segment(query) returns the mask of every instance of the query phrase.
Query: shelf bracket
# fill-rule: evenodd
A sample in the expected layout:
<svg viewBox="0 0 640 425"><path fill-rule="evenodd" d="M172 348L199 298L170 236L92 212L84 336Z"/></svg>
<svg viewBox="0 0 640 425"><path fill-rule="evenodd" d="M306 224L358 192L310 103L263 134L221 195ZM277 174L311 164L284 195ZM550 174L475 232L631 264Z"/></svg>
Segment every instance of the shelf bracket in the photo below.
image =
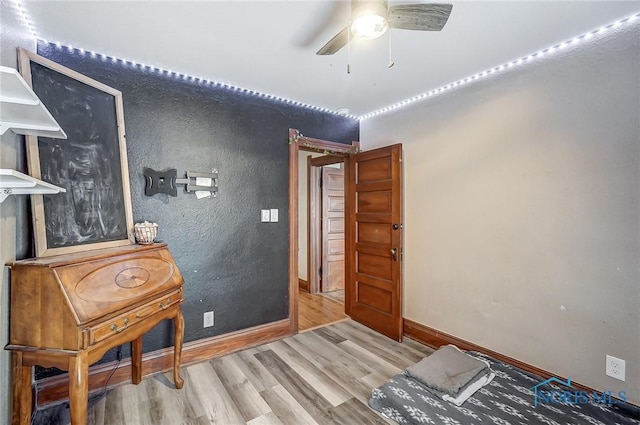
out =
<svg viewBox="0 0 640 425"><path fill-rule="evenodd" d="M10 195L39 194L54 194L66 192L66 189L54 185L32 177L12 169L0 169L0 204Z"/></svg>

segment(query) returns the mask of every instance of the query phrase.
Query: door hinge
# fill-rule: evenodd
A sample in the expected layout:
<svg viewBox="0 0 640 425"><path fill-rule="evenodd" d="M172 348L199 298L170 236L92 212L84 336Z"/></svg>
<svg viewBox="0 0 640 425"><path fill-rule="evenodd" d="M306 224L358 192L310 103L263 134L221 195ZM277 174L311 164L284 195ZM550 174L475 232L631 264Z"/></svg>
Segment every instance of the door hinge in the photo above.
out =
<svg viewBox="0 0 640 425"><path fill-rule="evenodd" d="M322 276L322 267L319 267L318 272L319 276Z"/></svg>
<svg viewBox="0 0 640 425"><path fill-rule="evenodd" d="M322 188L323 184L323 180L322 176L320 176L319 181L319 187Z"/></svg>

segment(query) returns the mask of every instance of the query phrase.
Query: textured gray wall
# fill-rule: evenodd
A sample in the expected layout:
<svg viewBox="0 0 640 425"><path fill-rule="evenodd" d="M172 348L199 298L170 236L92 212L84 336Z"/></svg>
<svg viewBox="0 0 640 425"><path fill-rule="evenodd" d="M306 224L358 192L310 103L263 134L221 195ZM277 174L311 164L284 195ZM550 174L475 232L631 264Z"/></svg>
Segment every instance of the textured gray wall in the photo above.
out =
<svg viewBox="0 0 640 425"><path fill-rule="evenodd" d="M288 128L298 128L304 135L347 143L358 139L359 125L357 121L224 89L207 86L100 60L41 44L38 48L40 54L123 92L127 146L134 221L150 220L159 224L159 240L167 243L185 279L185 341L191 341L288 318ZM182 186L177 198L159 194L149 198L144 195L143 166L159 170L176 167L180 176L187 171L219 170L219 197L197 200L193 194L182 193ZM144 351L150 351L172 344L172 327L166 321L144 337ZM264 208L279 208L279 223L260 223L260 210ZM215 327L203 329L203 312L215 310ZM112 359L113 350L104 359Z"/></svg>
<svg viewBox="0 0 640 425"><path fill-rule="evenodd" d="M554 55L451 91L427 101L361 123L362 146L366 149L398 141L405 144L405 317L602 390L625 391L632 402L640 403L640 34L637 23ZM605 353L626 359L626 383L605 376Z"/></svg>

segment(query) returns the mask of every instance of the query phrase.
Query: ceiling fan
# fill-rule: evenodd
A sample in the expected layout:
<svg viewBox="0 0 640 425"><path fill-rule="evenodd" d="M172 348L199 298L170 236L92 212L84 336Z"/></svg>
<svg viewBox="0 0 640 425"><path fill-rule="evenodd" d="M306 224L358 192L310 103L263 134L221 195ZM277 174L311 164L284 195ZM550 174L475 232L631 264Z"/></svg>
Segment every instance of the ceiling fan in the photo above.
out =
<svg viewBox="0 0 640 425"><path fill-rule="evenodd" d="M316 54L321 55L332 55L348 44L351 39L356 37L370 39L379 37L386 32L389 27L400 29L424 31L440 31L446 23L452 10L452 5L436 3L426 4L405 4L388 6L387 0L351 0L351 15L349 24L323 46Z"/></svg>

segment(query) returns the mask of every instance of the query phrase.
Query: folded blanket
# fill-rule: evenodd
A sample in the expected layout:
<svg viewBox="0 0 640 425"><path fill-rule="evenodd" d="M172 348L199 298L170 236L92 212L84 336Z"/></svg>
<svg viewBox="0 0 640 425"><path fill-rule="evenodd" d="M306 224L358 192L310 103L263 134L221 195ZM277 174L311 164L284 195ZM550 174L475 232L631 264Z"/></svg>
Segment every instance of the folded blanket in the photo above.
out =
<svg viewBox="0 0 640 425"><path fill-rule="evenodd" d="M458 391L452 394L447 393L428 386L422 381L414 378L409 375L406 370L402 372L411 381L424 388L424 389L446 401L450 401L455 404L461 398L460 404L476 391L490 382L493 378L491 369L487 368L483 368L482 370Z"/></svg>
<svg viewBox="0 0 640 425"><path fill-rule="evenodd" d="M447 394L443 395L441 398L444 400L454 404L457 406L461 406L467 399L474 395L474 393L483 387L487 385L495 378L495 372L491 372L473 380L461 391L457 397L453 397Z"/></svg>
<svg viewBox="0 0 640 425"><path fill-rule="evenodd" d="M455 399L472 384L482 378L490 376L491 372L488 363L470 356L462 352L456 347L451 345L441 347L432 354L414 365L407 368L404 373L409 377L417 381L440 396L447 395Z"/></svg>

